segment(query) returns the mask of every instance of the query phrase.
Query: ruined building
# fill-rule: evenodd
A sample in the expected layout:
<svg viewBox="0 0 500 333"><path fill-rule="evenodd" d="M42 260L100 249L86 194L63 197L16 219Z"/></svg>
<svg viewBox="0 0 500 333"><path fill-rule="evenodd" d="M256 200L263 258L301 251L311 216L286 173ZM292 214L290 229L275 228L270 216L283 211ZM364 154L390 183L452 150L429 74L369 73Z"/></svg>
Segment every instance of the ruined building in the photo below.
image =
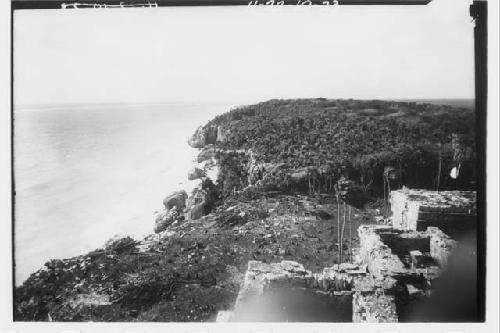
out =
<svg viewBox="0 0 500 333"><path fill-rule="evenodd" d="M457 246L457 241L451 237L475 230L475 192L441 192L403 189L391 192L390 198L392 214L391 225L361 225L358 230L360 244L351 263L344 263L323 269L321 273L313 273L294 261L267 264L251 260L233 310L220 312L217 321L318 321L341 322L394 322L415 320L414 309L425 304L434 292L435 281L440 278L448 263L448 259Z"/></svg>
<svg viewBox="0 0 500 333"><path fill-rule="evenodd" d="M476 193L472 191L430 191L409 189L403 188L402 190L392 191L390 197L392 216L391 218L394 228L406 230L414 230L421 231L425 230L430 226L434 226L439 228L444 232L453 237L459 237L463 234L475 230L476 226Z"/></svg>

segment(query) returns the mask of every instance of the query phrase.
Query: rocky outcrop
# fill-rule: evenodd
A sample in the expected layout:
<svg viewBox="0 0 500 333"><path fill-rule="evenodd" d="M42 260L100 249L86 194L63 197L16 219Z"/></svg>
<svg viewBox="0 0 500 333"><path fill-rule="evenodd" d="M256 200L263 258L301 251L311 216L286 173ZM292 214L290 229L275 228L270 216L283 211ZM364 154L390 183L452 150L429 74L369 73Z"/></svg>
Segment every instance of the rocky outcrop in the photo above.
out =
<svg viewBox="0 0 500 333"><path fill-rule="evenodd" d="M187 219L192 220L196 220L200 218L204 215L205 211L205 206L207 202L207 192L203 188L201 183L200 185L196 187L188 198L186 204L187 204L186 211L186 215Z"/></svg>
<svg viewBox="0 0 500 333"><path fill-rule="evenodd" d="M205 205L206 205L205 201L203 201L201 202L193 205L189 207L187 214L187 218L190 220L197 220L201 218L201 217L205 215Z"/></svg>
<svg viewBox="0 0 500 333"><path fill-rule="evenodd" d="M212 125L207 126L202 126L198 127L194 134L188 139L188 144L193 148L202 148L210 144L214 144L217 140L217 127Z"/></svg>
<svg viewBox="0 0 500 333"><path fill-rule="evenodd" d="M191 194L188 198L186 202L186 217L191 220L196 220L207 214L212 210L215 205L217 201L217 191L212 181L208 178L204 178L202 182L194 189Z"/></svg>
<svg viewBox="0 0 500 333"><path fill-rule="evenodd" d="M174 206L173 208L169 210L165 209L158 213L155 217L155 222L154 231L155 233L159 233L167 229L168 225L169 226L180 219L180 211Z"/></svg>
<svg viewBox="0 0 500 333"><path fill-rule="evenodd" d="M236 125L242 121L240 120L232 120L234 121L229 121L229 122L222 125L217 126L217 137L216 141L221 143L226 142L230 139L231 131L230 127L231 128L235 126L238 126Z"/></svg>
<svg viewBox="0 0 500 333"><path fill-rule="evenodd" d="M254 162L253 164L249 164L248 173L248 183L251 185L257 184L266 185L263 187L272 187L271 185L276 182L281 183L286 174L286 163L262 163ZM277 186L281 184L276 184Z"/></svg>
<svg viewBox="0 0 500 333"><path fill-rule="evenodd" d="M203 148L205 145L205 134L202 126L201 126L197 128L197 129L188 140L188 145L192 147L193 148Z"/></svg>
<svg viewBox="0 0 500 333"><path fill-rule="evenodd" d="M201 179L206 176L206 175L205 171L197 167L193 167L188 173L188 180L192 180Z"/></svg>
<svg viewBox="0 0 500 333"><path fill-rule="evenodd" d="M207 145L201 150L197 157L197 162L200 163L210 160L214 158L215 158L216 152L215 146L213 145Z"/></svg>
<svg viewBox="0 0 500 333"><path fill-rule="evenodd" d="M217 142L225 142L227 139L227 135L229 134L227 130L225 130L222 126L218 126L217 129Z"/></svg>
<svg viewBox="0 0 500 333"><path fill-rule="evenodd" d="M168 210L172 209L175 205L179 211L185 208L186 204L186 200L188 196L186 192L187 191L182 190L174 192L166 197L163 201L164 207Z"/></svg>

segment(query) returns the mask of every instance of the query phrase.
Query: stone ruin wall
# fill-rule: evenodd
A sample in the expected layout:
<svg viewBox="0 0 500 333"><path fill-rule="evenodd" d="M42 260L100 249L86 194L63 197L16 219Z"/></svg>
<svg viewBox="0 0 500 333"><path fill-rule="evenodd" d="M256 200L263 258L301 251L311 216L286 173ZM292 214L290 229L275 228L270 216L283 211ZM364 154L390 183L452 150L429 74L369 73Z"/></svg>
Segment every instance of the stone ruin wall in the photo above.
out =
<svg viewBox="0 0 500 333"><path fill-rule="evenodd" d="M398 318L396 310L395 295L386 294L383 289L376 289L375 291L366 293L356 293L353 298L353 323L385 323L398 322Z"/></svg>
<svg viewBox="0 0 500 333"><path fill-rule="evenodd" d="M292 261L283 261L279 263L266 264L259 261L249 261L243 284L237 297L233 311L221 311L216 320L220 322L248 320L244 314L248 308L248 304L264 294L268 289L277 288L296 288L311 289L330 294L334 297L352 296L352 321L357 323L366 322L398 322L398 316L396 304L398 277L404 276L421 275L430 280L439 276L456 244L452 239L437 228L429 228L425 232L407 231L395 229L389 226L375 225L361 225L358 230L360 241L357 263L345 263L325 268L319 273L314 273L305 269L302 264ZM402 244L397 244L396 251L410 251L414 249L428 250L431 256L438 263L439 267L413 268L405 267L398 255L393 252L393 248L384 241L397 237ZM405 287L407 293L426 296L425 292L408 283Z"/></svg>
<svg viewBox="0 0 500 333"><path fill-rule="evenodd" d="M367 266L362 264L353 264L345 263L326 268L321 273L314 273L304 269L303 265L293 261L283 261L279 263L266 264L258 261L249 261L243 284L238 295L233 311L220 311L217 318L217 322L246 321L250 320L245 315L252 303L269 289L276 288L299 288L316 290L321 293L326 293L334 297L352 297L352 322L398 322L396 308L395 295L389 291L394 287L396 280L387 277L375 278L367 272Z"/></svg>
<svg viewBox="0 0 500 333"><path fill-rule="evenodd" d="M404 267L401 261L383 241L378 232L393 230L392 228L387 226L373 225L363 225L358 228L358 233L360 245L358 254L362 263L366 264L369 272L376 278L382 278L388 275L404 271Z"/></svg>
<svg viewBox="0 0 500 333"><path fill-rule="evenodd" d="M427 227L434 226L439 228L451 235L464 233L475 229L476 223L476 193L473 191L432 191L403 188L390 193L390 202L392 214L391 218L392 224L395 228L410 230L425 231Z"/></svg>
<svg viewBox="0 0 500 333"><path fill-rule="evenodd" d="M360 245L354 263L345 263L326 268L319 274L304 269L303 265L293 261L283 261L279 263L267 264L257 261L250 261L233 311L221 311L216 321L238 321L247 302L260 296L269 288L277 287L314 289L338 297L347 295L352 296L352 322L398 322L397 299L403 292L406 299L415 300L427 298L431 292L424 285L438 277L445 267L452 252L457 247L457 242L439 228L443 215L446 219L460 225L464 220L456 220L457 215L475 221L475 193L467 192L438 192L404 189L391 192L392 226L384 225L363 225L358 228L358 233ZM413 265L423 256L430 256L435 263L427 265ZM410 267L401 260L404 256L412 258L412 263ZM418 282L417 277L424 280ZM434 224L438 226L428 226Z"/></svg>
<svg viewBox="0 0 500 333"><path fill-rule="evenodd" d="M405 194L401 192L397 191L392 191L390 194L390 200L389 198L392 213L391 220L392 224L395 228L407 230L417 230L417 222L419 218L419 213L420 207L419 203L415 202L409 202Z"/></svg>
<svg viewBox="0 0 500 333"><path fill-rule="evenodd" d="M449 237L449 236L436 227L429 227L428 229L432 234L430 240L430 254L437 262L442 268L445 268L449 258L453 251L457 247L457 242Z"/></svg>

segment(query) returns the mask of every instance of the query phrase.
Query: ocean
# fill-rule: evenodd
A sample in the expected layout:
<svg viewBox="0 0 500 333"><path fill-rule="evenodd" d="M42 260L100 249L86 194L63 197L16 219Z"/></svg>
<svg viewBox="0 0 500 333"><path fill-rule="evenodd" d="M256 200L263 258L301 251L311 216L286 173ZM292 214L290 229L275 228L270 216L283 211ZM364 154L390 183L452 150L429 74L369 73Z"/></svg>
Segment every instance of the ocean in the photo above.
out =
<svg viewBox="0 0 500 333"><path fill-rule="evenodd" d="M205 123L216 115L228 111L231 104L224 103L202 104L172 103L168 104L92 104L49 106L39 106L14 109L14 137L15 217L14 232L16 285L20 284L32 273L41 268L46 261L76 256L98 248L115 235L123 236L130 235L137 239L152 232L154 223L154 212L162 209L162 199L171 192L178 189L192 189L197 183L187 181L187 173L198 150L188 147L187 140L197 127Z"/></svg>

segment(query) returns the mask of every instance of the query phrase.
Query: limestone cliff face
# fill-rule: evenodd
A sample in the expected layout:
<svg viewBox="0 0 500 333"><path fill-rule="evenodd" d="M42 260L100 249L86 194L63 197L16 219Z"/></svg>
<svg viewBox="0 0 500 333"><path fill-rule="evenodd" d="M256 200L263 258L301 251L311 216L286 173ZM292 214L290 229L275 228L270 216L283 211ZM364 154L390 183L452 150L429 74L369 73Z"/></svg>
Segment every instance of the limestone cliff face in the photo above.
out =
<svg viewBox="0 0 500 333"><path fill-rule="evenodd" d="M199 126L195 132L188 140L188 144L193 148L203 148L209 144L214 144L217 140L217 126Z"/></svg>
<svg viewBox="0 0 500 333"><path fill-rule="evenodd" d="M215 158L216 153L216 149L214 145L206 145L199 153L197 157L197 162L200 163Z"/></svg>
<svg viewBox="0 0 500 333"><path fill-rule="evenodd" d="M215 189L214 181L218 178L218 162L216 156L221 150L217 148L214 143L224 141L224 137L219 139L219 135L223 135L224 131L219 130L218 126L211 125L199 126L193 134L188 139L188 145L193 148L201 149L196 159L199 164L187 172L187 179L191 181L201 180L200 184L188 195L185 191L177 191L167 196L163 201L165 209L156 215L155 220L155 232L158 233L164 230L170 225L183 219L192 220L196 220L209 213L217 200L218 195Z"/></svg>

